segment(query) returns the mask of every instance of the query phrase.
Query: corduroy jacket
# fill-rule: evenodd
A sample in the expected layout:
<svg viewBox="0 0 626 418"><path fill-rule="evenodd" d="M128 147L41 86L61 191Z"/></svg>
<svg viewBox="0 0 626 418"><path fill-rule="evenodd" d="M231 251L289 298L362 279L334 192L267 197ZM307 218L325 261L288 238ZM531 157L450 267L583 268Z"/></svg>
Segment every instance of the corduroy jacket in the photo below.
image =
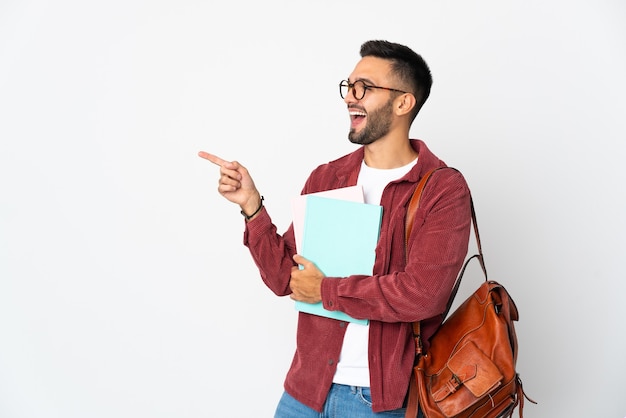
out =
<svg viewBox="0 0 626 418"><path fill-rule="evenodd" d="M342 311L355 318L370 319L368 346L372 408L375 413L402 407L407 391L415 354L411 323L421 319L424 348L428 348L428 340L439 326L455 280L467 253L471 222L470 193L464 177L457 170L440 170L431 177L423 193L411 236L405 246L405 218L408 203L418 182L430 169L446 165L419 140L410 140L419 155L417 163L405 176L387 185L382 196L383 216L372 276L324 277L321 289L323 307L327 309ZM321 411L331 385L339 357L347 324L341 321L299 312L296 351L284 384L285 390L296 399L316 410ZM291 294L289 285L291 269L294 263L292 258L296 251L292 224L282 236L278 232L265 208L255 219L246 223L244 239L266 285L278 296ZM311 173L301 191L305 194L355 185L364 155L363 147L336 160L319 166Z"/></svg>

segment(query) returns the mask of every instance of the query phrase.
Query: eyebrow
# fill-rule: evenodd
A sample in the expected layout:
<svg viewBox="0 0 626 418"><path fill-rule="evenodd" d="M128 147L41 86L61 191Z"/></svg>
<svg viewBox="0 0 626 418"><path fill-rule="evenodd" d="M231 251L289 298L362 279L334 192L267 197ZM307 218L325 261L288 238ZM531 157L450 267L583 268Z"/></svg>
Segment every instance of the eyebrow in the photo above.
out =
<svg viewBox="0 0 626 418"><path fill-rule="evenodd" d="M376 84L371 80L366 78L358 78L353 81L352 83L348 77L348 82L352 84L358 81L361 81L372 85Z"/></svg>

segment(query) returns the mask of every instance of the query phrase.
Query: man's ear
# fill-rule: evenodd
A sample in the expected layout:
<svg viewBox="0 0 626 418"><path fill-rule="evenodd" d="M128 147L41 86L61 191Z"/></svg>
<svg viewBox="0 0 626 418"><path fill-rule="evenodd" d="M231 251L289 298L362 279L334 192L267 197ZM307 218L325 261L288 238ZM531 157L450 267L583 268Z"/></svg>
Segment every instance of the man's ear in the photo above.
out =
<svg viewBox="0 0 626 418"><path fill-rule="evenodd" d="M416 100L413 94L406 93L401 96L397 99L399 100L396 109L398 116L409 114L413 110L416 105Z"/></svg>

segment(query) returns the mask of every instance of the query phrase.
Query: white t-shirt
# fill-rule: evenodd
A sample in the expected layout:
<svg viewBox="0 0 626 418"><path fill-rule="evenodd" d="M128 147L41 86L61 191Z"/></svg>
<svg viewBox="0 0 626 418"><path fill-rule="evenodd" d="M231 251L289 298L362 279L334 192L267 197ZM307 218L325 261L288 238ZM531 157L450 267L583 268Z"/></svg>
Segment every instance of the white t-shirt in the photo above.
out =
<svg viewBox="0 0 626 418"><path fill-rule="evenodd" d="M344 338L339 361L333 382L346 385L370 387L368 356L369 325L364 325L349 323ZM392 169L377 169L368 167L363 161L357 182L363 188L365 203L372 204L379 204L385 187L392 181L400 178L410 171L417 161L416 159L407 165Z"/></svg>

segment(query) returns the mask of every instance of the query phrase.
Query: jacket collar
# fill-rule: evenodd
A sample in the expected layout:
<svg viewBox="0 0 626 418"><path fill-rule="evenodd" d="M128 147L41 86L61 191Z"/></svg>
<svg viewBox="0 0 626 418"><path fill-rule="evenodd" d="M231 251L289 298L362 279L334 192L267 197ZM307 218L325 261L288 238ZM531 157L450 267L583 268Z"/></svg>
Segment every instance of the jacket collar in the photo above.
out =
<svg viewBox="0 0 626 418"><path fill-rule="evenodd" d="M445 166L445 163L432 153L422 140L412 139L410 141L413 148L418 154L418 160L416 164L401 180L417 183L425 173L434 168ZM341 183L347 186L351 186L356 184L360 170L361 164L364 157L364 147L360 148L336 161L339 165L337 171L337 176Z"/></svg>

